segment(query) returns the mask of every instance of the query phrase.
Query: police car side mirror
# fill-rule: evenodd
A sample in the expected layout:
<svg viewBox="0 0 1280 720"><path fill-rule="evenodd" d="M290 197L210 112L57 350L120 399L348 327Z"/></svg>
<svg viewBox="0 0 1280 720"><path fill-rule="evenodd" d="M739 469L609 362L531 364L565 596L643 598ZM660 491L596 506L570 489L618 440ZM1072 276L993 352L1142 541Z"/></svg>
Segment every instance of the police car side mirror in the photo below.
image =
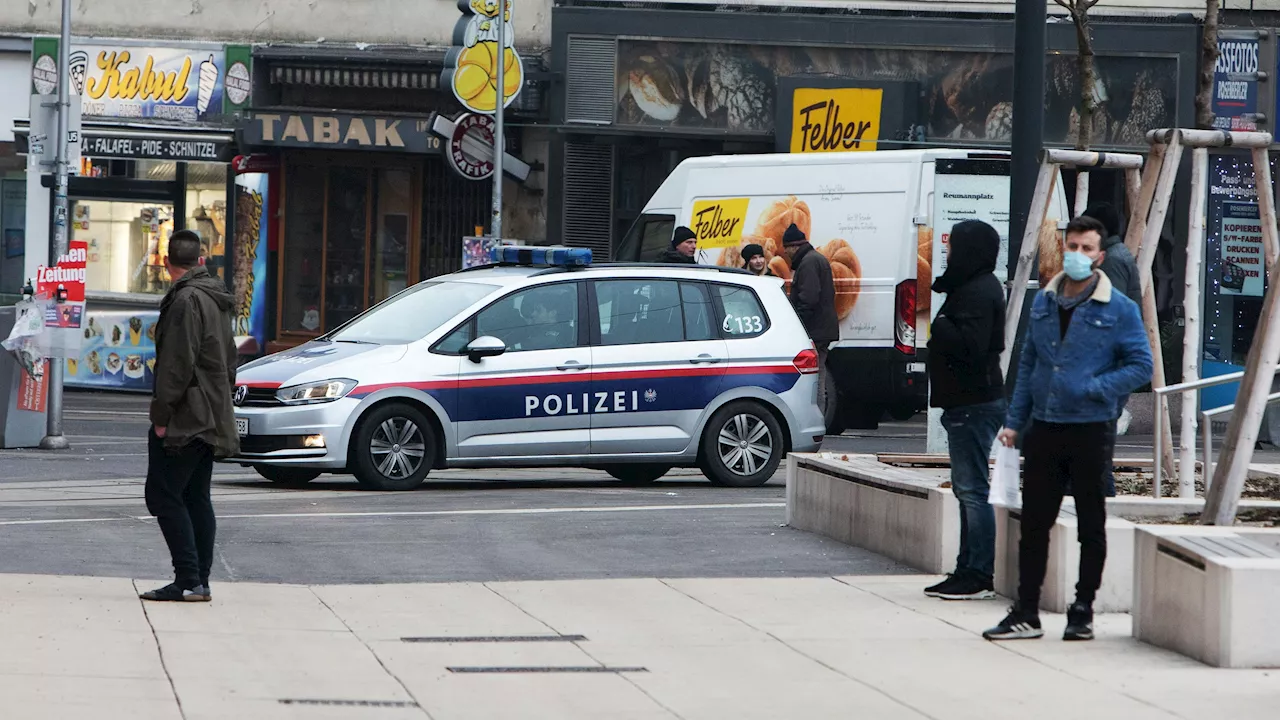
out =
<svg viewBox="0 0 1280 720"><path fill-rule="evenodd" d="M505 344L501 339L491 336L483 336L477 338L467 345L466 350L467 357L474 363L479 363L483 358L497 356L505 353L507 348Z"/></svg>

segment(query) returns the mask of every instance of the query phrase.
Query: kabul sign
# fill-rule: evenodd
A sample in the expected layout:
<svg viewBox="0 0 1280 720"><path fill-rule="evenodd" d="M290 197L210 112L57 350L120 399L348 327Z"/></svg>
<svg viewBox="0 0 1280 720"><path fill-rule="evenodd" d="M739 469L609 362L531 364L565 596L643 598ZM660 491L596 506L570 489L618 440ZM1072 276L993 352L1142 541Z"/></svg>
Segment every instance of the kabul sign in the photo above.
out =
<svg viewBox="0 0 1280 720"><path fill-rule="evenodd" d="M243 127L244 143L253 146L296 147L364 150L427 154L441 152L441 139L432 133L430 118L416 118L327 113L253 113Z"/></svg>
<svg viewBox="0 0 1280 720"><path fill-rule="evenodd" d="M66 73L72 82L71 90L82 97L82 114L87 117L102 117L185 122L202 122L242 108L248 103L251 90L251 53L243 46L170 47L129 45L73 44ZM32 41L32 90L34 94L55 94L60 75L57 63L58 38L38 37Z"/></svg>

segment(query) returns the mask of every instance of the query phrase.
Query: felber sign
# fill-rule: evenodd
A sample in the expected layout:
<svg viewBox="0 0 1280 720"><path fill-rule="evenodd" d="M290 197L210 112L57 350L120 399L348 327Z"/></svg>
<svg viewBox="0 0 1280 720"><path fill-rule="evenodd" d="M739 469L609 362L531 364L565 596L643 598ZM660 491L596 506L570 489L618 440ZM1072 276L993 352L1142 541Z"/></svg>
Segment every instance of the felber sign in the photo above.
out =
<svg viewBox="0 0 1280 720"><path fill-rule="evenodd" d="M244 139L248 145L387 151L407 153L438 153L441 148L441 140L431 133L431 120L426 118L389 117L330 113L322 114L254 113L243 127Z"/></svg>

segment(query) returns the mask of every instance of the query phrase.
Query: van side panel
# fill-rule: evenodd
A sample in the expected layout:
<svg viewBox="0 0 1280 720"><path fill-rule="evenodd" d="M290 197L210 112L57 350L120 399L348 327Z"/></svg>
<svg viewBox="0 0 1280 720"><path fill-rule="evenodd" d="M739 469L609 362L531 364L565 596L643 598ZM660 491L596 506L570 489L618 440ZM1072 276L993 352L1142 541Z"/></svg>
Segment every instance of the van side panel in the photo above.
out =
<svg viewBox="0 0 1280 720"><path fill-rule="evenodd" d="M782 252L782 234L794 222L832 264L837 293L837 314L840 319L840 347L881 347L893 345L896 284L915 276L915 232L911 219L919 172L916 161L859 166L700 168L690 173L686 202L676 220L700 233L699 263L741 268L740 246L753 242L762 245L773 272L788 280L791 267Z"/></svg>

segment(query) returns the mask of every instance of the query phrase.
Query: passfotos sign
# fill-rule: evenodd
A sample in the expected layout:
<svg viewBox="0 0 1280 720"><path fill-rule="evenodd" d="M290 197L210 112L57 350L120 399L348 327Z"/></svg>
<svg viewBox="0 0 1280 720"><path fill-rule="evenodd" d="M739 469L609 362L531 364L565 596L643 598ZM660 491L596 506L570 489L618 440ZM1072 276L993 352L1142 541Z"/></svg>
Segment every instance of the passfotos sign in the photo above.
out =
<svg viewBox="0 0 1280 720"><path fill-rule="evenodd" d="M792 100L792 117L790 147L792 153L870 151L876 150L881 128L881 114L884 91L877 88L852 88L830 89L801 87L794 90Z"/></svg>

